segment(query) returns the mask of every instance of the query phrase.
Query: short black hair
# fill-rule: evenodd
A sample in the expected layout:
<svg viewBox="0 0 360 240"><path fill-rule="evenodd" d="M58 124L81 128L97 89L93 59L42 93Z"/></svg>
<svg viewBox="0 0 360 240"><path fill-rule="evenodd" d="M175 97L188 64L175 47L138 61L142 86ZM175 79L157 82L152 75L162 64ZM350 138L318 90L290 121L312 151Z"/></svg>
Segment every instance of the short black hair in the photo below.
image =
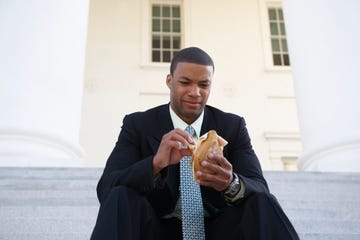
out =
<svg viewBox="0 0 360 240"><path fill-rule="evenodd" d="M190 48L185 48L176 53L171 61L170 70L171 75L173 75L178 63L181 62L194 63L208 66L212 66L212 67L214 71L214 65L213 61L209 55L204 51L201 49L197 47L188 47Z"/></svg>

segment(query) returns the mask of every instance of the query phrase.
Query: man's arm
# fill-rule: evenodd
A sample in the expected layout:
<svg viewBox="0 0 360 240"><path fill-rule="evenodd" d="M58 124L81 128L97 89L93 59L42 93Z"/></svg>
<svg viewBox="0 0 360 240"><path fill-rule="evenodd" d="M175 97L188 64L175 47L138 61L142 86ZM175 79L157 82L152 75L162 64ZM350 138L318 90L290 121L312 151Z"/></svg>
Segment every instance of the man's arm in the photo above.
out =
<svg viewBox="0 0 360 240"><path fill-rule="evenodd" d="M150 155L143 159L141 159L141 153L140 149L141 141L141 137L136 133L134 125L130 115L124 117L122 128L115 146L108 159L103 173L97 186L97 190L99 201L102 202L107 196L113 187L123 185L131 188L139 192L143 192L147 191L153 187L152 181L153 177L152 162L153 156Z"/></svg>
<svg viewBox="0 0 360 240"><path fill-rule="evenodd" d="M243 183L245 190L243 197L246 197L253 192L269 192L268 186L266 181L263 176L263 174L260 163L254 151L252 146L250 137L247 130L245 120L240 117L238 121L238 126L235 137L232 145L230 150L229 148L229 155L228 157L233 167L233 172L236 173L239 178L239 180Z"/></svg>

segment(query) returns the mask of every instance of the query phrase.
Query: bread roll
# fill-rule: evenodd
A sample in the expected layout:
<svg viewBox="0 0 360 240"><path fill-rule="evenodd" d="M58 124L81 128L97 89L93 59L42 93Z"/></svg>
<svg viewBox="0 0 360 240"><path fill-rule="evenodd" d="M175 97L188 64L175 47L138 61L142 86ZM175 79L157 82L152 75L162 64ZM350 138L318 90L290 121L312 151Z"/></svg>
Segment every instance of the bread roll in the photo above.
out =
<svg viewBox="0 0 360 240"><path fill-rule="evenodd" d="M206 156L210 153L223 156L223 149L227 142L226 140L219 136L217 134L215 130L210 130L210 131L200 137L196 144L189 146L192 151L192 157L191 164L193 171L194 175L194 179L197 180L197 178L195 175L196 171L200 170L201 168L201 162L205 159L209 161Z"/></svg>

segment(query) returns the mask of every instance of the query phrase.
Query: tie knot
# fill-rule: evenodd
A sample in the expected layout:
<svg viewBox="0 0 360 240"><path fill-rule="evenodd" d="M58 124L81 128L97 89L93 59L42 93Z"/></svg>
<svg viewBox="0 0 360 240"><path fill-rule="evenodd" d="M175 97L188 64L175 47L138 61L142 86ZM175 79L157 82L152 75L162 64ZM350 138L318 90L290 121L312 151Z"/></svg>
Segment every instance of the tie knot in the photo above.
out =
<svg viewBox="0 0 360 240"><path fill-rule="evenodd" d="M196 135L195 130L195 129L190 125L186 127L185 130L186 132L190 134L190 136L194 137Z"/></svg>

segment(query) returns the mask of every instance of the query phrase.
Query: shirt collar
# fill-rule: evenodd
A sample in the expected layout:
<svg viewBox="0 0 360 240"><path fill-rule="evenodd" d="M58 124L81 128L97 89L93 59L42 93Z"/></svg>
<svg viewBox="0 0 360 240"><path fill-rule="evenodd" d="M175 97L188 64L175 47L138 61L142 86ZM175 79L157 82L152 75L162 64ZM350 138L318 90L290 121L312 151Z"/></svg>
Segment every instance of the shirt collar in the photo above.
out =
<svg viewBox="0 0 360 240"><path fill-rule="evenodd" d="M183 130L189 125L185 122L174 112L169 103L169 109L171 118L174 128L179 128ZM196 121L191 124L191 125L194 129L197 137L199 137L204 116L204 110L200 115L196 120Z"/></svg>

